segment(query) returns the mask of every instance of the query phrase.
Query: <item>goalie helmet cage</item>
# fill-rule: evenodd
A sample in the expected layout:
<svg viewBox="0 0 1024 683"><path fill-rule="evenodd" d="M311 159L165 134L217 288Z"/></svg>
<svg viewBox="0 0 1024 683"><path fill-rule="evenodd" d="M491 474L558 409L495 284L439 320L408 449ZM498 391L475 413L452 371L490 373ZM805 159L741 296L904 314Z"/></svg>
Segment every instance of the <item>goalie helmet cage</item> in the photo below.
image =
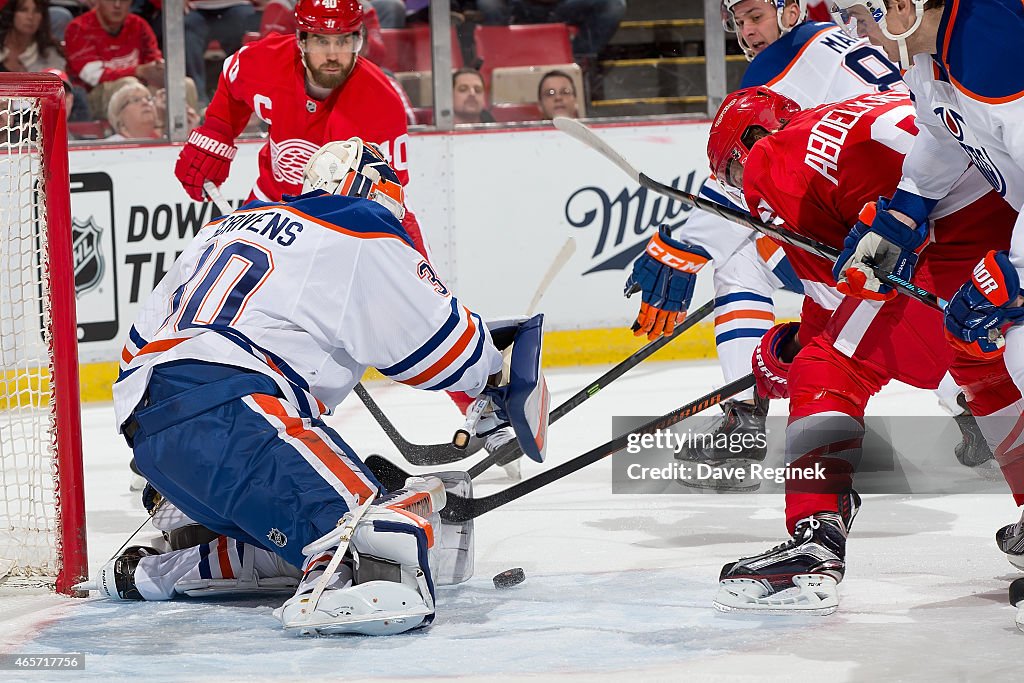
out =
<svg viewBox="0 0 1024 683"><path fill-rule="evenodd" d="M57 76L39 73L0 73L0 374L3 386L0 395L0 589L51 586L60 593L74 595L73 585L87 577L87 565L75 303L65 96L63 84Z"/></svg>

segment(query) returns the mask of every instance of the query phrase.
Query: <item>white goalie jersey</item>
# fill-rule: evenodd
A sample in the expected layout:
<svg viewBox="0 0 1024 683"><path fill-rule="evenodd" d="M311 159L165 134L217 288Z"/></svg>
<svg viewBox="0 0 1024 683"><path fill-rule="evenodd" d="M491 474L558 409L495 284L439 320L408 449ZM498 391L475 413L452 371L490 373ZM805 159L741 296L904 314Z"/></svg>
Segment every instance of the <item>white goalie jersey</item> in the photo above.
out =
<svg viewBox="0 0 1024 683"><path fill-rule="evenodd" d="M113 387L117 424L123 424L141 400L154 365L191 359L251 369L274 378L287 400L313 418L337 406L370 366L395 380L421 389L464 391L473 396L480 393L488 377L501 367L502 359L480 317L462 306L412 244L396 219L384 207L364 199L313 193L285 203L253 202L204 226L144 304L122 353L120 376Z"/></svg>

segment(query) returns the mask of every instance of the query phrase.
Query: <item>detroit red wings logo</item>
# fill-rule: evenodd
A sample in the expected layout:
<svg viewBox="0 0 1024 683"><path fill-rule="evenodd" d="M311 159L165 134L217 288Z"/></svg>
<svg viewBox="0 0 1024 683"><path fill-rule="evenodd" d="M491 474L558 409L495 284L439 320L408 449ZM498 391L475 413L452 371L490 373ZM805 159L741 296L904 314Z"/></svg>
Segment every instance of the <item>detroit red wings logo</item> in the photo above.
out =
<svg viewBox="0 0 1024 683"><path fill-rule="evenodd" d="M303 170L310 157L319 149L320 145L303 139L292 138L279 143L271 139L270 146L271 166L275 181L301 185L303 178Z"/></svg>
<svg viewBox="0 0 1024 683"><path fill-rule="evenodd" d="M780 225L784 223L784 222L778 215L776 211L762 198L759 199L757 211L760 218L765 224Z"/></svg>

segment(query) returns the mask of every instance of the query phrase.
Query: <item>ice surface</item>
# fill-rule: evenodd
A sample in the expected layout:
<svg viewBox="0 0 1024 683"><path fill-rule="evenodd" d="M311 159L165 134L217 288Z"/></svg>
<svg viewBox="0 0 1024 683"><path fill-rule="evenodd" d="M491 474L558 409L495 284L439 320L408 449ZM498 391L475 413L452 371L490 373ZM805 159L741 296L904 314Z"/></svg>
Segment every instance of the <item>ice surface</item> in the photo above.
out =
<svg viewBox="0 0 1024 683"><path fill-rule="evenodd" d="M310 638L284 633L270 611L284 598L125 604L37 595L0 598L0 653L86 653L86 671L60 675L77 680L344 680L432 678L500 679L531 675L543 680L561 676L583 680L980 680L1017 679L1024 635L1016 630L1006 591L1016 574L993 544L993 531L1018 517L1007 494L940 496L881 495L867 497L851 538L839 612L829 617L755 617L718 615L711 606L721 565L784 540L781 495L611 495L610 462L604 461L477 519L476 577L464 585L439 589L437 619L428 630L387 638L350 637ZM610 386L551 428L549 463L560 463L611 437L611 415L664 413L721 383L716 365L647 363ZM146 518L136 494L129 493L128 449L113 432L110 405L87 405L84 410L90 567L99 567ZM462 422L448 399L394 385L377 385L370 389L408 439L422 443L445 441ZM378 452L402 461L354 396L330 421L362 455ZM933 394L894 384L872 401L870 414L942 415ZM601 373L600 367L549 373L555 404ZM526 569L527 582L510 590L494 590L490 576L516 565ZM507 484L498 470L476 479L477 495L491 494ZM0 680L56 680L57 674L0 672ZM523 476L537 474L545 466L526 462ZM954 461L951 451L936 454L937 462ZM785 403L773 405L772 414L785 414Z"/></svg>

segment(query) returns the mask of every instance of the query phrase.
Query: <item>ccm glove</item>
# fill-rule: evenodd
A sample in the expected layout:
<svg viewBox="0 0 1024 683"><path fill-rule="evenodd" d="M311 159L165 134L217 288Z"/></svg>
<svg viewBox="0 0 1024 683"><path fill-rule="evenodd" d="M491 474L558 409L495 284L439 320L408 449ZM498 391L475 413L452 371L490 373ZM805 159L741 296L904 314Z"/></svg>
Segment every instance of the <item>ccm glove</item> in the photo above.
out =
<svg viewBox="0 0 1024 683"><path fill-rule="evenodd" d="M972 279L961 287L948 304L944 313L946 335L953 346L977 357L990 358L1000 354L1005 343L1003 329L1024 320L1024 309L1017 304L1020 293L1019 277L1006 252L990 251L974 268Z"/></svg>
<svg viewBox="0 0 1024 683"><path fill-rule="evenodd" d="M928 237L928 227L927 223L910 228L887 211L889 200L881 196L877 202L870 202L864 206L856 223L844 241L844 248L837 260L833 270L838 290L845 295L869 300L886 301L895 297L897 292L878 278L869 263L906 281L910 281L920 253L926 245Z"/></svg>
<svg viewBox="0 0 1024 683"><path fill-rule="evenodd" d="M238 149L233 143L233 137L227 124L217 119L208 119L206 124L192 130L180 154L175 167L175 175L188 195L193 199L199 201L205 201L203 184L207 179L219 187L227 178L231 163Z"/></svg>
<svg viewBox="0 0 1024 683"><path fill-rule="evenodd" d="M632 272L625 284L624 292L627 298L638 290L642 292L642 302L639 314L632 328L635 336L647 335L648 339L653 340L663 335L668 337L673 333L676 323L683 320L692 297L696 280L696 273L711 259L711 255L701 247L671 239L668 226L661 226L658 233L651 238L644 253L634 262Z"/></svg>

